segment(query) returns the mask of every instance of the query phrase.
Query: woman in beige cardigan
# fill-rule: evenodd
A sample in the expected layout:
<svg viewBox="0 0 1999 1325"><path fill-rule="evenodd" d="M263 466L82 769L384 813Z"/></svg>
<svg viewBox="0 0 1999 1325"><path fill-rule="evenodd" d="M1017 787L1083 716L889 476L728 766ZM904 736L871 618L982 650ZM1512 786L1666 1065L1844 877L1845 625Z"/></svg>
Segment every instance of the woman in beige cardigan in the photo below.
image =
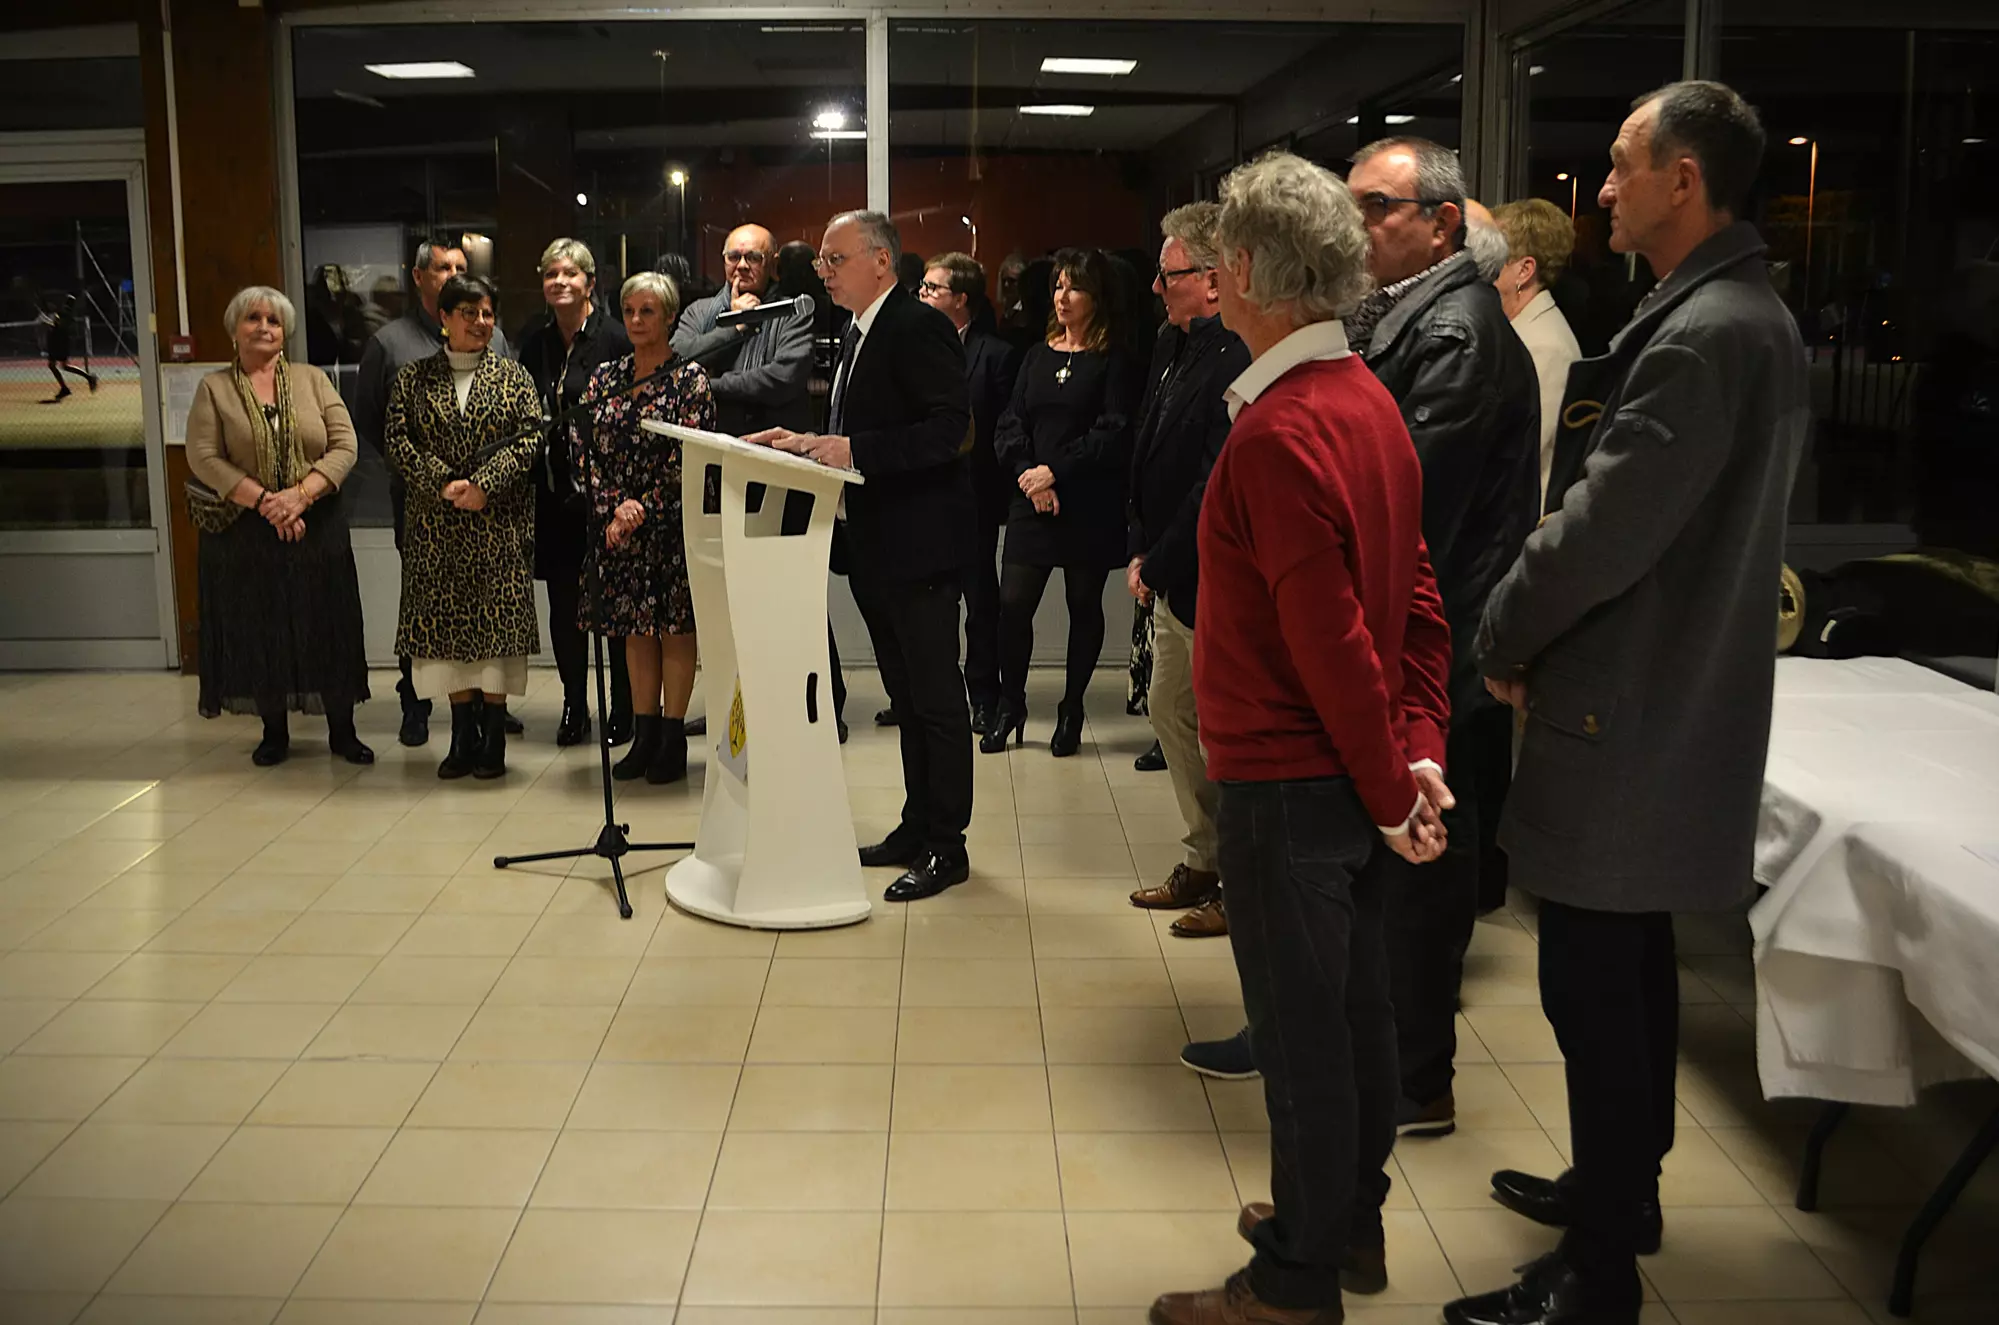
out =
<svg viewBox="0 0 1999 1325"><path fill-rule="evenodd" d="M200 713L256 713L264 719L264 734L252 757L259 767L281 763L289 753L287 712L325 713L331 751L352 764L371 764L375 755L356 735L352 709L369 696L358 582L338 489L356 461L355 432L335 387L317 367L286 362L283 350L296 325L295 309L283 292L254 285L235 294L223 318L235 346L233 364L202 379L189 412L185 446L191 471L222 503L203 502L199 556L200 616Z"/></svg>

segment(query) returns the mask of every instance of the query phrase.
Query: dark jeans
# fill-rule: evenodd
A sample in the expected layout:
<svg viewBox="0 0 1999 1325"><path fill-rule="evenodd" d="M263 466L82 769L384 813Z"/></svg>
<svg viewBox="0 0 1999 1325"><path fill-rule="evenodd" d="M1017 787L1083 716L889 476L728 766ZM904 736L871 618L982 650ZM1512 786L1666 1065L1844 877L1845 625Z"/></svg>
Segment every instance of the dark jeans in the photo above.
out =
<svg viewBox="0 0 1999 1325"><path fill-rule="evenodd" d="M1271 1186L1276 1215L1257 1226L1249 1276L1260 1299L1275 1306L1298 1308L1340 1305L1338 1265L1347 1247L1382 1243L1381 1207L1390 1185L1384 1167L1393 1145L1397 1080L1395 1031L1383 934L1385 893L1402 887L1406 870L1381 839L1348 778L1222 785L1218 823L1220 872L1228 881L1229 932L1243 992L1253 1059L1262 1072L1271 1132Z"/></svg>
<svg viewBox="0 0 1999 1325"><path fill-rule="evenodd" d="M937 582L881 582L856 573L851 582L869 631L889 703L896 709L906 797L897 833L916 837L926 849L949 855L961 852L973 805L972 734L963 677L959 667L959 601L963 578L955 573Z"/></svg>
<svg viewBox="0 0 1999 1325"><path fill-rule="evenodd" d="M1032 655L1034 617L1054 568L1009 562L1004 566L1000 583L999 641L1001 686L1005 699L1024 711L1026 678ZM1069 622L1063 707L1080 709L1103 646L1105 627L1102 598L1109 571L1063 567L1062 571Z"/></svg>
<svg viewBox="0 0 1999 1325"><path fill-rule="evenodd" d="M1661 1163L1673 1144L1679 1005L1673 929L1669 913L1605 913L1543 900L1540 909L1539 973L1543 1008L1564 1053L1572 1140L1574 1222L1561 1243L1565 1259L1611 1299L1638 1300L1636 1257L1639 1205L1657 1197Z"/></svg>
<svg viewBox="0 0 1999 1325"><path fill-rule="evenodd" d="M997 704L1002 696L1000 664L1000 586L996 563L1000 521L982 516L977 531L975 557L966 579L965 647L965 674L967 690L973 704Z"/></svg>
<svg viewBox="0 0 1999 1325"><path fill-rule="evenodd" d="M1457 804L1443 816L1450 838L1444 856L1430 864L1408 868L1406 882L1395 890L1389 909L1389 945L1403 1097L1419 1105L1430 1105L1452 1089L1456 1043L1456 1025L1465 956L1478 914L1482 830L1485 813L1479 780L1472 774L1481 742L1489 741L1495 716L1504 740L1511 709L1480 709L1452 727L1447 744L1447 780Z"/></svg>

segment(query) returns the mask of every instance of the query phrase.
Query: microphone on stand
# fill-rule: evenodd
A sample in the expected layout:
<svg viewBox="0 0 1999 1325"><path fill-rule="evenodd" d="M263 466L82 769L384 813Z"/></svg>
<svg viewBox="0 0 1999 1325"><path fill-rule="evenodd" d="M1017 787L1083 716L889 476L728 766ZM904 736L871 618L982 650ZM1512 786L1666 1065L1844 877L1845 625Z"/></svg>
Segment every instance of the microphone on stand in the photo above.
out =
<svg viewBox="0 0 1999 1325"><path fill-rule="evenodd" d="M755 327L774 320L787 319L799 312L809 317L815 310L815 302L810 295L801 295L765 302L743 310L731 310L721 313L716 320L716 326L721 327L741 325Z"/></svg>

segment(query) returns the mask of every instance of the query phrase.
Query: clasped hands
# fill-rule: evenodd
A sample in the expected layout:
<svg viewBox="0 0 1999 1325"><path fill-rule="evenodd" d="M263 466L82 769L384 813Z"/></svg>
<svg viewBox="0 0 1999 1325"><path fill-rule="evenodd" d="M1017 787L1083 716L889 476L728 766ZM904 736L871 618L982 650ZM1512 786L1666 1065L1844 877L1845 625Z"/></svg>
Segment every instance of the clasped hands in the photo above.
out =
<svg viewBox="0 0 1999 1325"><path fill-rule="evenodd" d="M1055 491L1055 478L1049 466L1040 465L1026 471L1019 476L1018 485L1023 494L1028 497L1038 515L1060 515L1060 504Z"/></svg>
<svg viewBox="0 0 1999 1325"><path fill-rule="evenodd" d="M441 499L461 511L474 512L482 511L487 503L487 495L479 486L466 479L456 479L446 484L441 491Z"/></svg>
<svg viewBox="0 0 1999 1325"><path fill-rule="evenodd" d="M281 541L298 542L304 537L306 528L303 515L310 503L300 486L278 490L266 490L259 499L256 509L273 527Z"/></svg>
<svg viewBox="0 0 1999 1325"><path fill-rule="evenodd" d="M845 436L830 434L798 433L785 428L771 428L747 435L740 440L804 456L820 464L837 469L852 468L851 440Z"/></svg>
<svg viewBox="0 0 1999 1325"><path fill-rule="evenodd" d="M1455 799L1441 775L1434 767L1426 765L1411 769L1419 790L1419 800L1403 834L1383 835L1390 847L1405 860L1413 864L1424 864L1437 860L1445 853L1448 834L1442 820L1442 812L1455 807Z"/></svg>
<svg viewBox="0 0 1999 1325"><path fill-rule="evenodd" d="M605 531L605 541L607 549L617 549L646 519L646 511L642 504L632 499L624 499L615 509Z"/></svg>

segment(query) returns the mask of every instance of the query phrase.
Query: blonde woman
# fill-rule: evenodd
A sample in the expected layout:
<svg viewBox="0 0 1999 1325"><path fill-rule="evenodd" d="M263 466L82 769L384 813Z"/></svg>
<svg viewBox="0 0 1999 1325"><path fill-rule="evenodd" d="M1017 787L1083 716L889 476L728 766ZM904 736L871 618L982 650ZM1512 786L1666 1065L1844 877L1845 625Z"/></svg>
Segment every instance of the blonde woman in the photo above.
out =
<svg viewBox="0 0 1999 1325"><path fill-rule="evenodd" d="M185 450L192 474L210 491L190 500L199 523L200 713L257 713L265 728L252 760L261 767L278 764L289 756L288 712L325 714L331 752L353 764L371 764L375 755L356 735L352 709L369 696L358 582L338 489L356 460L355 433L339 393L318 367L288 363L283 352L296 327L295 308L283 292L251 285L232 297L222 319L234 345L232 365L201 380L188 416Z"/></svg>
<svg viewBox="0 0 1999 1325"><path fill-rule="evenodd" d="M1534 362L1540 389L1540 492L1544 508L1555 441L1570 366L1581 357L1580 345L1550 291L1568 267L1574 247L1574 222L1560 208L1543 198L1507 203L1494 210L1493 217L1508 241L1509 256L1494 282L1507 315Z"/></svg>

